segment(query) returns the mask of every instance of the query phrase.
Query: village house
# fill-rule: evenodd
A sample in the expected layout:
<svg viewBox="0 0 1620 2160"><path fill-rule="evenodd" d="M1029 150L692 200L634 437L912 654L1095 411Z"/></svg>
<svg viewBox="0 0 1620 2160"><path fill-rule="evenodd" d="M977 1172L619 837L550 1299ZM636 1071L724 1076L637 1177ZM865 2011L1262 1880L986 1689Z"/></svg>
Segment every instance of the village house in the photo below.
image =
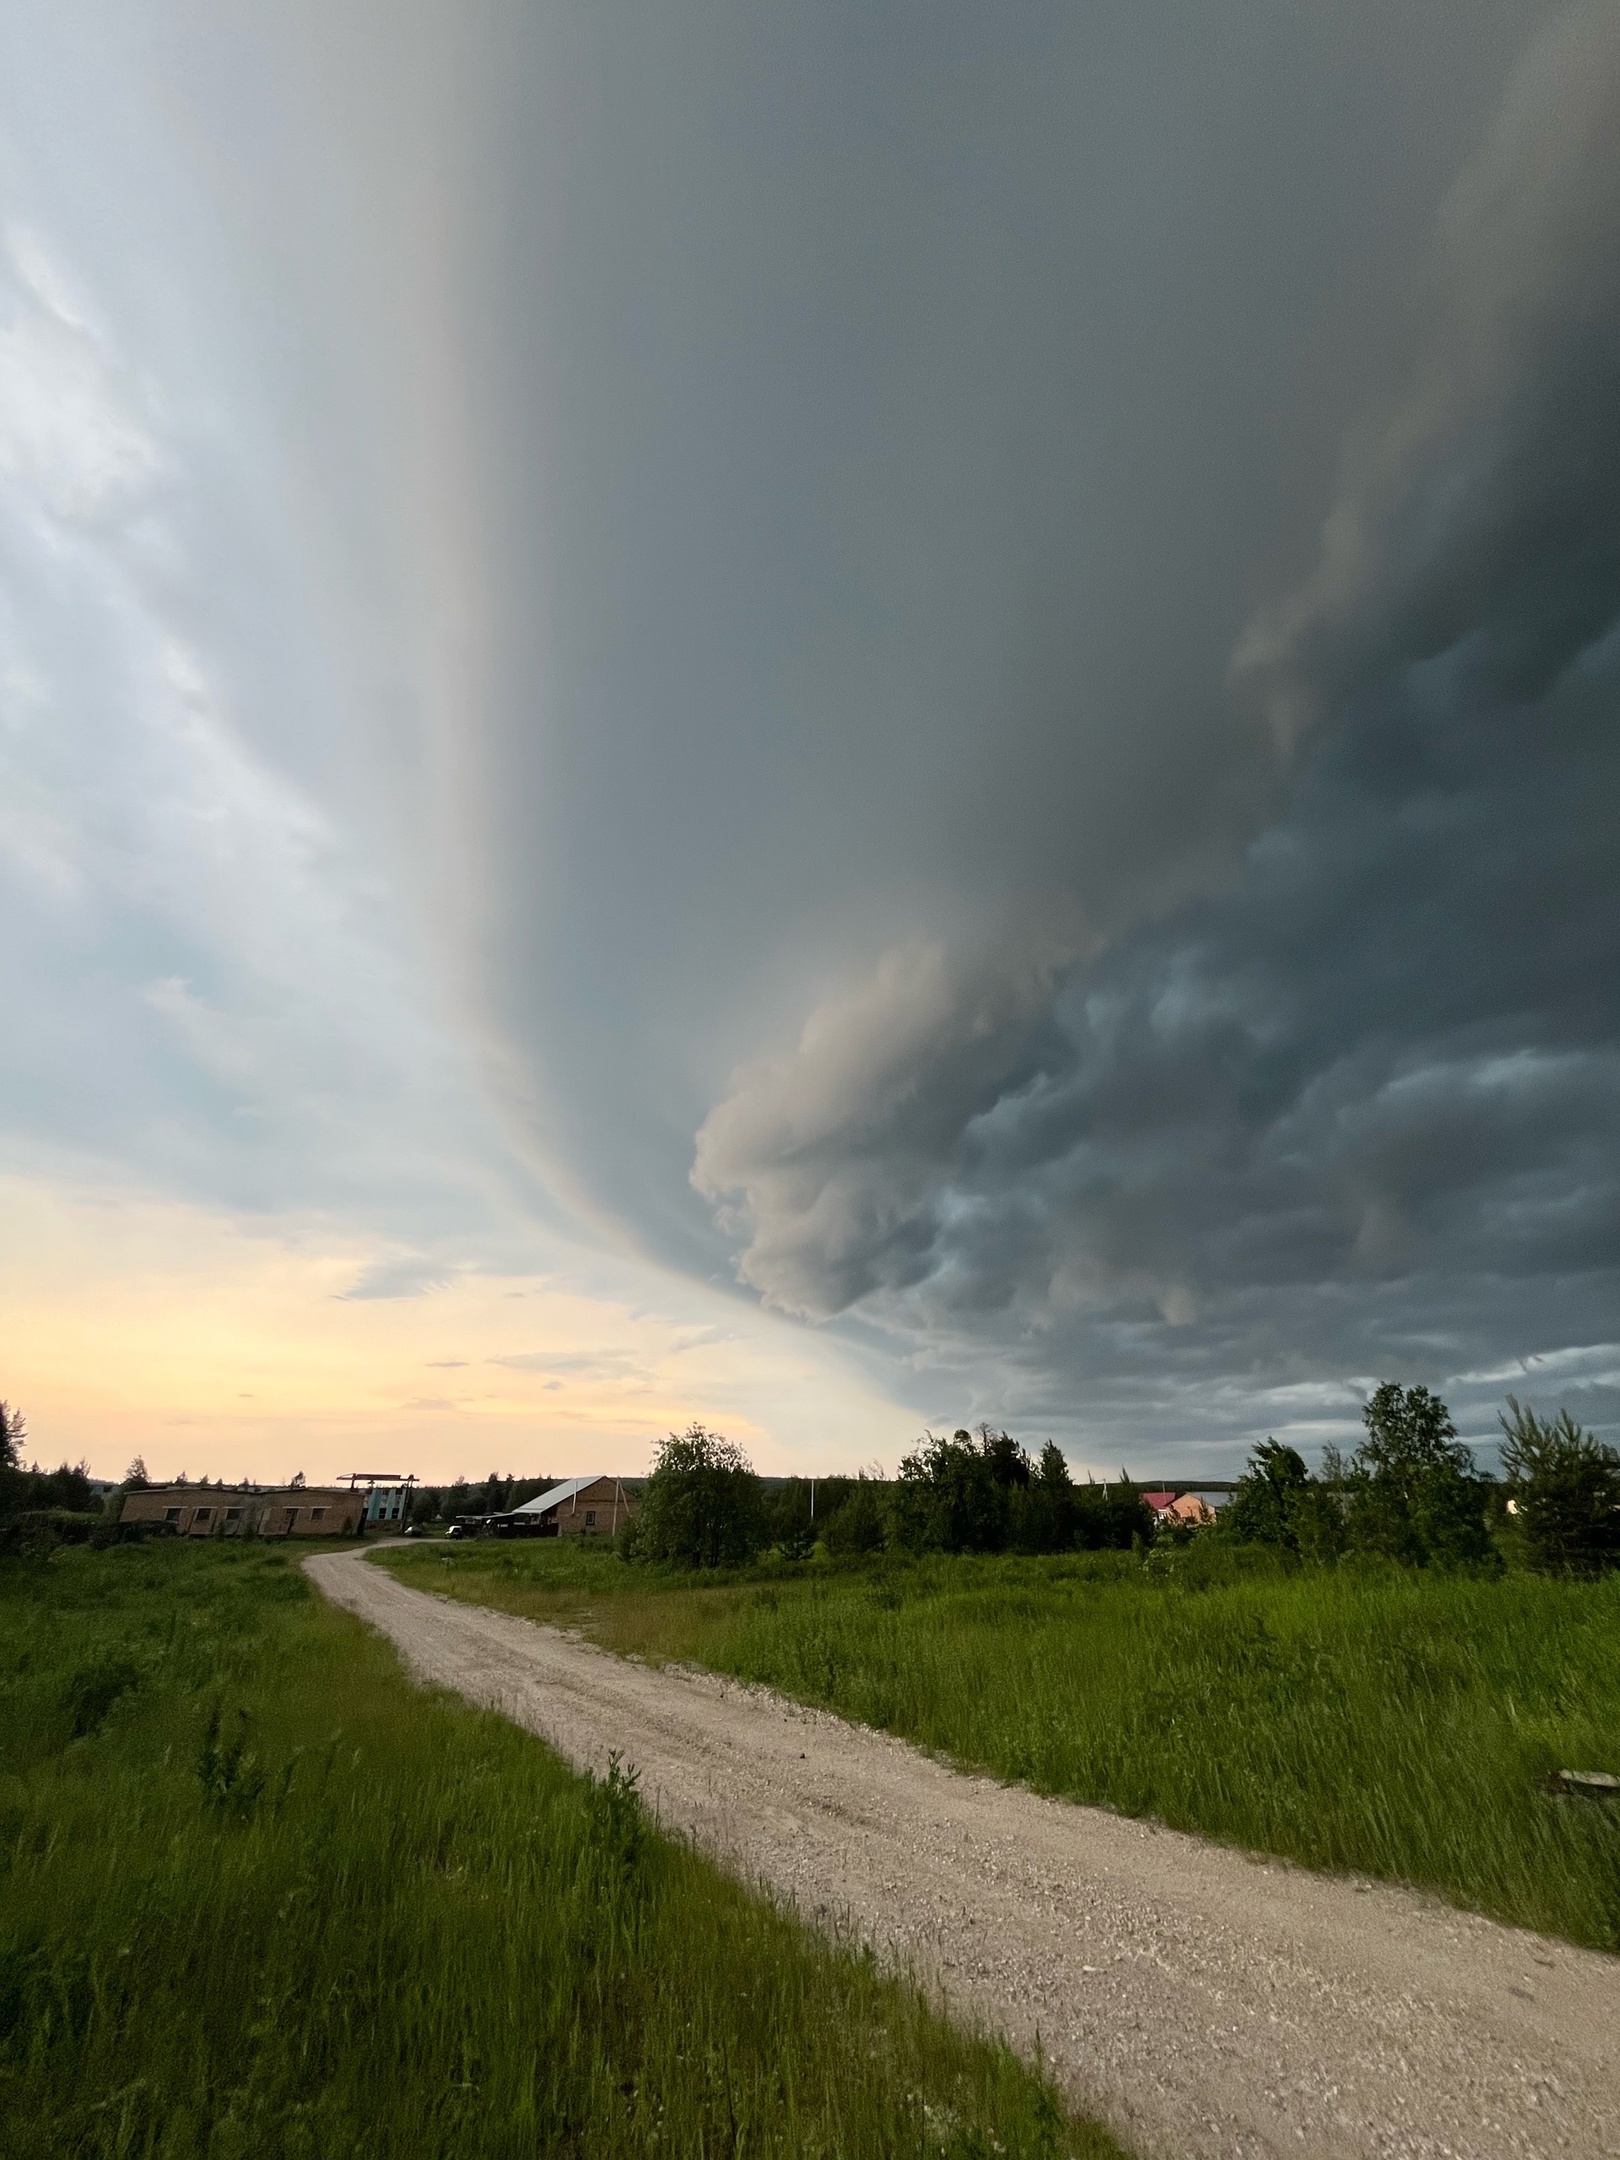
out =
<svg viewBox="0 0 1620 2160"><path fill-rule="evenodd" d="M638 1503L619 1478L605 1475L590 1475L563 1481L511 1512L513 1519L538 1520L540 1536L611 1536L636 1514Z"/></svg>
<svg viewBox="0 0 1620 2160"><path fill-rule="evenodd" d="M1172 1490L1155 1490L1142 1493L1143 1502L1152 1510L1157 1522L1163 1525L1187 1524L1197 1528L1215 1523L1217 1513L1211 1504L1196 1493L1184 1492L1179 1495Z"/></svg>

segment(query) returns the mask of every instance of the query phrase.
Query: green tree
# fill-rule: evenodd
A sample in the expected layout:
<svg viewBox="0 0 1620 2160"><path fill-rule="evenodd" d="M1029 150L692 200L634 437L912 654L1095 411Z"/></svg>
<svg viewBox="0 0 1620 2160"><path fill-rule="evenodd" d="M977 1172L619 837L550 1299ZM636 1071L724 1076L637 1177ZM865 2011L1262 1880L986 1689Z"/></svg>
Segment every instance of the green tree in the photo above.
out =
<svg viewBox="0 0 1620 2160"><path fill-rule="evenodd" d="M1458 1439L1447 1406L1425 1387L1382 1383L1362 1410L1367 1437L1357 1451L1348 1483L1350 1541L1359 1549L1420 1565L1454 1565L1485 1562L1493 1555L1486 1524L1487 1483L1477 1475L1470 1452Z"/></svg>
<svg viewBox="0 0 1620 2160"><path fill-rule="evenodd" d="M1351 1468L1336 1445L1324 1446L1320 1474L1308 1480L1295 1497L1293 1512L1298 1551L1303 1559L1321 1564L1335 1564L1349 1548L1349 1498L1355 1482Z"/></svg>
<svg viewBox="0 0 1620 2160"><path fill-rule="evenodd" d="M21 1411L0 1400L0 1517L10 1517L24 1506L28 1480L22 1463L21 1448L26 1435L26 1421Z"/></svg>
<svg viewBox="0 0 1620 2160"><path fill-rule="evenodd" d="M978 1448L995 1483L1004 1491L1028 1489L1032 1481L1034 1467L1026 1451L1006 1431L996 1432L987 1424L981 1424L977 1433ZM958 1441L966 1436L958 1432Z"/></svg>
<svg viewBox="0 0 1620 2160"><path fill-rule="evenodd" d="M1137 1486L1122 1469L1120 1482L1101 1487L1088 1479L1087 1485L1075 1489L1076 1521L1075 1543L1083 1550L1111 1549L1128 1550L1139 1541L1145 1543L1154 1536L1155 1521Z"/></svg>
<svg viewBox="0 0 1620 2160"><path fill-rule="evenodd" d="M1028 1482L1010 1495L1012 1514L1012 1541L1019 1550L1030 1552L1057 1552L1069 1550L1074 1541L1078 1518L1078 1501L1067 1461L1057 1444L1049 1439Z"/></svg>
<svg viewBox="0 0 1620 2160"><path fill-rule="evenodd" d="M964 1428L947 1437L926 1431L919 1446L901 1462L892 1515L898 1542L911 1551L980 1552L999 1550L1007 1543L1008 1517L1007 1491L1017 1482L1020 1463L1028 1484L1028 1459L1005 1435L993 1435L985 1428L978 1441Z"/></svg>
<svg viewBox="0 0 1620 2160"><path fill-rule="evenodd" d="M1237 1542L1262 1544L1297 1552L1300 1548L1300 1521L1310 1477L1303 1458L1292 1448L1269 1437L1253 1449L1247 1467L1220 1521L1223 1533Z"/></svg>
<svg viewBox="0 0 1620 2160"><path fill-rule="evenodd" d="M672 1433L660 1444L635 1526L634 1553L639 1560L698 1568L744 1565L758 1553L763 1535L762 1489L746 1453L736 1443L696 1422L682 1435Z"/></svg>
<svg viewBox="0 0 1620 2160"><path fill-rule="evenodd" d="M780 1486L765 1493L762 1500L762 1536L765 1546L780 1551L784 1558L794 1560L806 1558L816 1542L816 1527L811 1512L811 1489L809 1481L795 1476Z"/></svg>
<svg viewBox="0 0 1620 2160"><path fill-rule="evenodd" d="M1620 1563L1620 1452L1586 1433L1564 1408L1555 1420L1544 1420L1509 1396L1509 1413L1498 1418L1505 1435L1500 1454L1515 1522L1522 1535L1528 1564L1542 1572L1594 1576Z"/></svg>

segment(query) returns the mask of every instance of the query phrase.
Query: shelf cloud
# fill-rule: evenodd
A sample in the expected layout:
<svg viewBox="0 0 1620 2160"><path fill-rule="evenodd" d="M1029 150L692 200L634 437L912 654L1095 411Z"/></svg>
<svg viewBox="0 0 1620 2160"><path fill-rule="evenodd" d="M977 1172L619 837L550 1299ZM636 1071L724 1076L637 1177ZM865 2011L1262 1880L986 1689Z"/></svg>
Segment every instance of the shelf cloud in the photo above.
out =
<svg viewBox="0 0 1620 2160"><path fill-rule="evenodd" d="M1340 1439L1379 1377L1444 1386L1477 1439L1505 1388L1614 1429L1620 1258L1620 25L1610 5L1383 0L1346 12L1271 0L783 7L498 0L190 8L174 0L19 0L0 25L0 982L8 1013L0 1165L78 1256L103 1205L185 1229L196 1262L128 1260L124 1286L202 1281L226 1251L249 1304L297 1277L308 1343L408 1346L357 1401L405 1401L424 1367L483 1369L514 1420L588 1396L593 1436L669 1415L725 1414L773 1462L896 1457L920 1421L998 1418L1090 1461L1227 1469L1258 1433Z"/></svg>
<svg viewBox="0 0 1620 2160"><path fill-rule="evenodd" d="M1088 962L1033 950L956 960L944 948L897 948L862 989L813 1013L794 1051L744 1070L698 1132L694 1180L742 1234L741 1278L787 1308L823 1316L856 1308L926 1344L948 1338L1051 1371L1079 1392L1095 1368L1427 1369L1605 1328L1620 1250L1620 971L1616 967L1620 520L1620 31L1608 13L1569 18L1526 62L1488 139L1443 202L1432 251L1430 315L1407 387L1351 437L1316 567L1294 593L1260 610L1235 644L1233 695L1258 707L1290 765L1286 796L1222 889L1126 928Z"/></svg>

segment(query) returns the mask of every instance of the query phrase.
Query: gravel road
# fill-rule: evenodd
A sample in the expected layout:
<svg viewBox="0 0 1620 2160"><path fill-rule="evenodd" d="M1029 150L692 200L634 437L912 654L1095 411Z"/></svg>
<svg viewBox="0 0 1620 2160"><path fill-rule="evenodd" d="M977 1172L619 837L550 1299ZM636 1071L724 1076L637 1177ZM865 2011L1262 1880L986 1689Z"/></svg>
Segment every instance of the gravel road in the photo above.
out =
<svg viewBox="0 0 1620 2160"><path fill-rule="evenodd" d="M306 1562L322 1592L387 1634L419 1678L501 1711L578 1765L599 1768L620 1749L664 1823L814 1918L838 1917L940 1987L953 2007L1031 2050L1038 2034L1049 2068L1080 2108L1104 2117L1141 2152L1187 2160L1250 2160L1250 2156L1616 2160L1620 2153L1620 1961L1494 1924L1393 1887L1312 1874L954 1770L891 1738L711 1675L626 1661L551 1628L407 1589L356 1552Z"/></svg>

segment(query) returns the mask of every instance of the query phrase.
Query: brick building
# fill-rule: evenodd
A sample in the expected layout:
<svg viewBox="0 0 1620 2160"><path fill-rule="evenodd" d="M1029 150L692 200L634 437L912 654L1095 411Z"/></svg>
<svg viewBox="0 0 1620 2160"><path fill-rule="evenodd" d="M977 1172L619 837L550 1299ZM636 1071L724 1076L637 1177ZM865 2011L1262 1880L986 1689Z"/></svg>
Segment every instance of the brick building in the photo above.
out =
<svg viewBox="0 0 1620 2160"><path fill-rule="evenodd" d="M362 1533L367 1494L338 1488L263 1489L189 1486L157 1487L125 1494L119 1520L125 1524L146 1524L170 1534L193 1537L252 1533L262 1537L307 1536L353 1537Z"/></svg>
<svg viewBox="0 0 1620 2160"><path fill-rule="evenodd" d="M637 1513L638 1502L619 1478L600 1474L567 1480L542 1493L512 1512L514 1517L539 1519L541 1536L611 1536Z"/></svg>

